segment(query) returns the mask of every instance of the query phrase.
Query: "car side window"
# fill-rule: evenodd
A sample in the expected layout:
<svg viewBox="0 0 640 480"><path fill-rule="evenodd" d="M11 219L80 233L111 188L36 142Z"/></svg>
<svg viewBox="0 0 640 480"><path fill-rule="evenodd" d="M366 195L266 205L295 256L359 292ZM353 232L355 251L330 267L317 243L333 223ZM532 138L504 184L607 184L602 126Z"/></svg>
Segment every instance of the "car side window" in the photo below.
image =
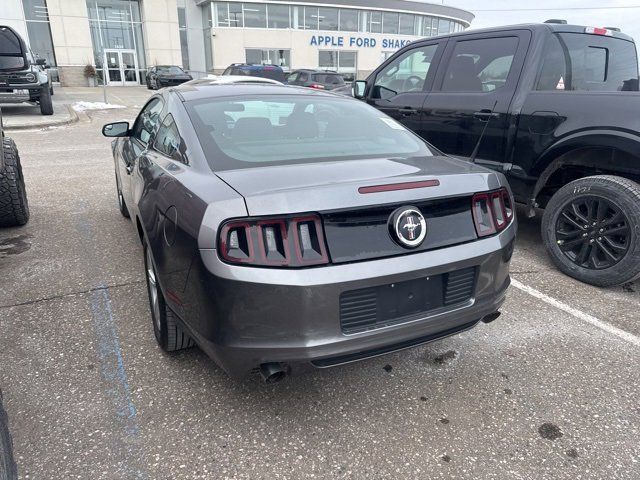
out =
<svg viewBox="0 0 640 480"><path fill-rule="evenodd" d="M169 112L164 118L160 126L154 142L154 148L168 157L180 162L185 163L184 158L181 153L180 148L182 144L181 138L173 117Z"/></svg>
<svg viewBox="0 0 640 480"><path fill-rule="evenodd" d="M163 107L163 103L160 98L156 97L149 102L143 109L136 120L133 129L131 137L146 147L153 132L159 121L159 115Z"/></svg>
<svg viewBox="0 0 640 480"><path fill-rule="evenodd" d="M447 66L443 84L441 90L447 92L491 92L504 87L508 78L518 46L518 37L500 37L458 41Z"/></svg>
<svg viewBox="0 0 640 480"><path fill-rule="evenodd" d="M301 82L306 82L309 80L309 76L307 73L303 72L301 73L300 74L298 80Z"/></svg>
<svg viewBox="0 0 640 480"><path fill-rule="evenodd" d="M638 91L637 53L633 43L622 39L583 34L565 33L551 35L548 39L545 48L544 59L536 87L537 91Z"/></svg>
<svg viewBox="0 0 640 480"><path fill-rule="evenodd" d="M300 74L298 73L300 72L297 72L290 74L288 78L287 79L288 82L293 82L297 81Z"/></svg>
<svg viewBox="0 0 640 480"><path fill-rule="evenodd" d="M385 99L391 98L402 93L422 91L432 64L433 59L437 51L438 45L434 44L413 49L405 53L388 64L376 78L372 93L372 98Z"/></svg>

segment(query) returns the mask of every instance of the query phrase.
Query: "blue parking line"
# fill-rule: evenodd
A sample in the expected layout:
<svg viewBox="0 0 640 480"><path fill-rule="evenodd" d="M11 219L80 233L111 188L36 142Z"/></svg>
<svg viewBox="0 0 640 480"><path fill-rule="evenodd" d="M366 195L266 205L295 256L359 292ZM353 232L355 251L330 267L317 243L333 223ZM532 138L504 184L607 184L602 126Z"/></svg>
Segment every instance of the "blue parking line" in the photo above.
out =
<svg viewBox="0 0 640 480"><path fill-rule="evenodd" d="M111 300L107 288L102 285L90 293L90 304L94 322L97 342L97 350L101 373L108 386L106 391L115 406L117 415L121 419L127 437L134 441L125 442L128 457L134 457L138 455L134 450L139 432L136 409L131 397L131 392L124 366L122 353L111 306ZM127 472L127 478L145 478L144 474L128 462L124 465Z"/></svg>

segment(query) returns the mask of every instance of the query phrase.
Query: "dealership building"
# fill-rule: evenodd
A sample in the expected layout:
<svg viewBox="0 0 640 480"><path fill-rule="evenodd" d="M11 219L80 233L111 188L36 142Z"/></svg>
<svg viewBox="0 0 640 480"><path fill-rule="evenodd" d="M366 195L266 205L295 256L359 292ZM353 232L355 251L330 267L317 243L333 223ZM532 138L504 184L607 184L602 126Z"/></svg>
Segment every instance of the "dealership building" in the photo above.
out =
<svg viewBox="0 0 640 480"><path fill-rule="evenodd" d="M347 78L365 77L385 59L406 44L419 38L460 31L470 26L474 14L461 9L414 0L346 0L293 2L264 0L241 2L201 0L0 0L0 25L10 25L21 33L34 52L49 62L54 79L64 85L76 86L88 84L83 72L87 64L93 65L109 85L139 85L145 82L147 68L154 65L180 65L197 76L221 72L232 63L275 64L287 71L300 68L317 68L337 71Z"/></svg>

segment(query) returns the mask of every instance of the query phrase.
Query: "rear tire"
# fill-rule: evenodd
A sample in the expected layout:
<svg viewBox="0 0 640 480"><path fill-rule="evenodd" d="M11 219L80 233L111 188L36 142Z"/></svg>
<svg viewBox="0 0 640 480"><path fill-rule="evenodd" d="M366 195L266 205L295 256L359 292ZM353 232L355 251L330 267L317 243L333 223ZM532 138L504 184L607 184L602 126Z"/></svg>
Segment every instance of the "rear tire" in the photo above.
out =
<svg viewBox="0 0 640 480"><path fill-rule="evenodd" d="M116 180L117 196L120 213L121 213L123 217L128 218L130 218L130 214L122 193L121 189L117 175L116 176Z"/></svg>
<svg viewBox="0 0 640 480"><path fill-rule="evenodd" d="M53 115L53 108L50 90L48 85L44 85L46 86L41 87L39 99L40 109L42 115Z"/></svg>
<svg viewBox="0 0 640 480"><path fill-rule="evenodd" d="M17 148L12 139L5 138L2 144L4 159L4 169L0 170L0 227L12 227L25 225L29 219L29 210L24 179Z"/></svg>
<svg viewBox="0 0 640 480"><path fill-rule="evenodd" d="M154 332L157 342L165 352L172 352L192 347L196 344L181 327L174 312L167 305L159 283L150 248L145 241L144 247L145 273L146 280Z"/></svg>
<svg viewBox="0 0 640 480"><path fill-rule="evenodd" d="M18 480L17 467L13 455L13 445L11 436L8 427L8 416L2 404L2 395L0 391L0 480Z"/></svg>
<svg viewBox="0 0 640 480"><path fill-rule="evenodd" d="M583 178L572 182L561 188L551 199L546 207L542 221L542 235L545 246L552 260L562 272L583 282L602 287L608 287L632 281L640 276L640 185L630 180L620 177L603 175Z"/></svg>

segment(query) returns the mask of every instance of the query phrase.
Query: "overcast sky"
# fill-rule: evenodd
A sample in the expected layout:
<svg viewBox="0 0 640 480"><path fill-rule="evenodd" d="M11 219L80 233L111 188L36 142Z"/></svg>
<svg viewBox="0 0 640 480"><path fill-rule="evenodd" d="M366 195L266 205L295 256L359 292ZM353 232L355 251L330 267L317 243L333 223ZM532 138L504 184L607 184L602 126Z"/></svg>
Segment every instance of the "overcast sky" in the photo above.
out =
<svg viewBox="0 0 640 480"><path fill-rule="evenodd" d="M602 27L606 26L617 27L640 43L640 0L538 0L534 1L510 0L445 0L441 2L437 0L430 0L434 3L443 3L450 6L460 7L475 14L476 18L472 23L471 28L479 28L512 24L534 22L540 22L552 18L565 19L571 24Z"/></svg>

